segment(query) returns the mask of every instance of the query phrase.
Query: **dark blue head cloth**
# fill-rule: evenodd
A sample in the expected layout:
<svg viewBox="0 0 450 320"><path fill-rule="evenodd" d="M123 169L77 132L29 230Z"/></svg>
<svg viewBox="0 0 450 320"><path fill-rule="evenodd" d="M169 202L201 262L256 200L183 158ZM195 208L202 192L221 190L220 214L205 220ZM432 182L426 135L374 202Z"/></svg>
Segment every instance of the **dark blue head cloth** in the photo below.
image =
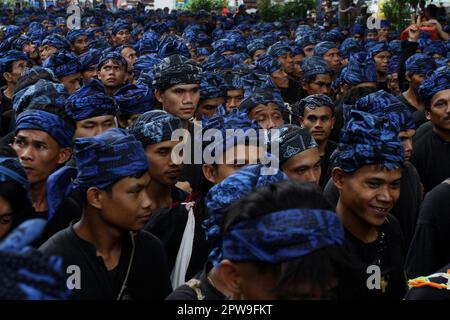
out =
<svg viewBox="0 0 450 320"><path fill-rule="evenodd" d="M91 49L86 52L80 55L79 58L80 64L81 66L80 71L83 72L88 70L91 66L95 66L99 63L100 57L102 53L100 50Z"/></svg>
<svg viewBox="0 0 450 320"><path fill-rule="evenodd" d="M152 92L148 87L142 86L137 86L133 84L129 84L122 87L115 92L114 96L118 106L121 114L127 115L142 114L146 112L154 109L154 96Z"/></svg>
<svg viewBox="0 0 450 320"><path fill-rule="evenodd" d="M269 48L267 53L277 58L282 55L288 52L291 53L291 50L288 44L287 44L284 42L280 41L275 43Z"/></svg>
<svg viewBox="0 0 450 320"><path fill-rule="evenodd" d="M9 65L14 62L19 60L23 60L28 61L28 56L27 54L17 50L10 50L0 54L0 78L3 78L3 74L8 65Z"/></svg>
<svg viewBox="0 0 450 320"><path fill-rule="evenodd" d="M223 259L228 259L235 262L260 262L272 264L280 263L308 255L317 250L335 245L342 245L344 241L344 229L336 213L328 210L298 208L274 212L240 222L232 226L223 237Z"/></svg>
<svg viewBox="0 0 450 320"><path fill-rule="evenodd" d="M406 105L393 95L383 90L378 91L370 94L358 100L355 105L355 110L363 111L381 117L388 117L392 123L396 124L400 129L400 131L405 131L409 129L415 129L415 124L411 114Z"/></svg>
<svg viewBox="0 0 450 320"><path fill-rule="evenodd" d="M202 47L200 47L196 49L196 53L198 57L203 56L208 56L210 55L210 51L206 48Z"/></svg>
<svg viewBox="0 0 450 320"><path fill-rule="evenodd" d="M435 54L437 54L443 57L446 57L447 53L447 50L444 42L442 41L432 41L423 51L423 53L433 56Z"/></svg>
<svg viewBox="0 0 450 320"><path fill-rule="evenodd" d="M105 131L99 135L92 137L75 139L74 150L74 156L78 170L77 177L74 184L82 191L85 191L91 187L96 187L100 189L105 189L123 178L135 175L141 172L148 170L148 160L146 156L141 142L137 141L134 136L119 128L113 128Z"/></svg>
<svg viewBox="0 0 450 320"><path fill-rule="evenodd" d="M345 71L342 71L341 77L344 82L350 85L357 85L361 83L370 82L377 82L377 76L376 69L372 56L364 52L360 52L358 53L354 53L350 55L349 63Z"/></svg>
<svg viewBox="0 0 450 320"><path fill-rule="evenodd" d="M132 67L132 73L134 77L138 77L144 72L148 72L153 70L154 66L161 62L161 58L160 60L156 55L152 54L150 55L146 55L138 57L135 61Z"/></svg>
<svg viewBox="0 0 450 320"><path fill-rule="evenodd" d="M392 40L394 41L390 41L388 47L389 45L389 51L390 51L392 55L400 55L401 53L401 40Z"/></svg>
<svg viewBox="0 0 450 320"><path fill-rule="evenodd" d="M132 125L128 128L128 132L134 136L137 140L141 142L144 148L149 145L157 144L166 141L172 140L172 133L178 129L184 129L181 120L177 117L163 110L152 110L140 115Z"/></svg>
<svg viewBox="0 0 450 320"><path fill-rule="evenodd" d="M365 27L363 25L359 24L354 24L350 29L350 33L353 35L358 34L362 36L364 36L365 32Z"/></svg>
<svg viewBox="0 0 450 320"><path fill-rule="evenodd" d="M81 29L75 29L68 31L68 33L66 35L66 39L72 44L74 44L78 37L82 36L86 36L88 35L86 31L87 30Z"/></svg>
<svg viewBox="0 0 450 320"><path fill-rule="evenodd" d="M136 82L136 85L140 86L144 86L152 90L154 89L152 84L153 82L153 70L148 70L150 71L143 71L141 72L139 77Z"/></svg>
<svg viewBox="0 0 450 320"><path fill-rule="evenodd" d="M63 267L63 262L61 258L56 256L46 256L37 250L32 248L31 244L42 236L44 229L47 224L47 220L35 218L35 219L26 220L5 237L0 244L0 299L5 300L65 300L69 298L71 290L67 288L67 276Z"/></svg>
<svg viewBox="0 0 450 320"><path fill-rule="evenodd" d="M258 39L251 42L251 43L247 45L247 50L248 54L252 56L257 50L266 50L266 48L267 48L265 43L262 39Z"/></svg>
<svg viewBox="0 0 450 320"><path fill-rule="evenodd" d="M448 65L440 67L427 76L420 86L419 90L419 94L422 100L425 104L425 106L431 106L431 101L433 96L440 91L447 90L445 89L450 89L450 68Z"/></svg>
<svg viewBox="0 0 450 320"><path fill-rule="evenodd" d="M335 43L339 43L343 41L344 37L342 33L337 29L333 29L323 35L321 40L323 41L327 41Z"/></svg>
<svg viewBox="0 0 450 320"><path fill-rule="evenodd" d="M14 94L13 101L13 108L16 113L17 114L21 113L24 109L29 108L50 106L54 106L63 110L69 95L63 84L54 82L44 79L40 79L34 83L26 86ZM30 77L34 76L30 72Z"/></svg>
<svg viewBox="0 0 450 320"><path fill-rule="evenodd" d="M296 38L295 42L304 49L306 47L311 45L315 45L319 43L318 35L316 33L312 32L308 34L305 34L304 36Z"/></svg>
<svg viewBox="0 0 450 320"><path fill-rule="evenodd" d="M94 28L90 28L86 29L86 36L87 34L88 38L93 39L96 37L95 33L101 33L102 36L105 36L105 33L103 28L101 27L96 27Z"/></svg>
<svg viewBox="0 0 450 320"><path fill-rule="evenodd" d="M42 67L48 68L52 70L56 77L60 79L67 76L80 72L81 68L80 62L77 56L70 52L60 51L62 52L57 52L45 60Z"/></svg>
<svg viewBox="0 0 450 320"><path fill-rule="evenodd" d="M278 38L272 31L261 36L261 39L265 42L266 46L266 47L270 47L272 45L279 40L278 39Z"/></svg>
<svg viewBox="0 0 450 320"><path fill-rule="evenodd" d="M425 75L434 70L438 67L437 66L434 59L425 54L421 54L419 53L411 56L406 60L405 65L405 71L412 74L420 74Z"/></svg>
<svg viewBox="0 0 450 320"><path fill-rule="evenodd" d="M392 25L391 24L389 20L381 20L381 22L380 27L383 28L388 28Z"/></svg>
<svg viewBox="0 0 450 320"><path fill-rule="evenodd" d="M389 47L387 43L383 41L381 42L377 42L371 43L366 46L368 52L372 57L382 52L387 51L389 52Z"/></svg>
<svg viewBox="0 0 450 320"><path fill-rule="evenodd" d="M395 73L398 73L398 67L400 59L400 56L396 55L394 55L389 59L388 68L388 75L391 75Z"/></svg>
<svg viewBox="0 0 450 320"><path fill-rule="evenodd" d="M277 105L282 113L285 107L282 99L280 94L276 91L267 91L259 90L261 91L251 93L242 101L239 107L239 110L248 114L252 111L251 110L259 105L268 105L269 103L273 103Z"/></svg>
<svg viewBox="0 0 450 320"><path fill-rule="evenodd" d="M163 90L175 85L182 84L199 84L201 80L202 69L194 62L180 55L173 55L162 60L159 64L155 65L153 72L154 76L153 85L156 88Z"/></svg>
<svg viewBox="0 0 450 320"><path fill-rule="evenodd" d="M235 41L231 39L221 39L212 43L212 46L215 53L221 54L227 51L232 51L236 52L237 50L237 46Z"/></svg>
<svg viewBox="0 0 450 320"><path fill-rule="evenodd" d="M213 53L203 61L202 65L202 69L205 71L209 71L220 70L229 69L233 68L234 64L233 62L222 55Z"/></svg>
<svg viewBox="0 0 450 320"><path fill-rule="evenodd" d="M163 59L172 55L181 55L189 59L191 55L187 46L183 43L182 39L179 38L173 35L168 35L163 38L159 44L158 55L160 59Z"/></svg>
<svg viewBox="0 0 450 320"><path fill-rule="evenodd" d="M301 63L301 68L303 72L303 78L306 79L319 74L331 74L332 72L327 62L320 57L315 56L313 57L306 57Z"/></svg>
<svg viewBox="0 0 450 320"><path fill-rule="evenodd" d="M110 44L105 37L100 37L98 38L89 40L88 44L88 48L91 49L101 50L102 51L110 48L111 46Z"/></svg>
<svg viewBox="0 0 450 320"><path fill-rule="evenodd" d="M221 74L224 79L227 86L227 90L243 89L243 85L242 78L245 74L243 71L239 70L226 70L226 71L221 73Z"/></svg>
<svg viewBox="0 0 450 320"><path fill-rule="evenodd" d="M341 134L339 145L332 155L331 159L335 167L340 167L345 173L351 173L366 165L382 165L389 170L393 170L401 167L404 161L402 143L398 137L399 132L399 128L387 118L383 117L379 117L362 111L352 110L349 115L349 118Z"/></svg>
<svg viewBox="0 0 450 320"><path fill-rule="evenodd" d="M314 55L319 57L323 57L323 55L329 51L329 50L334 48L338 49L338 47L335 43L328 41L322 41L324 42L320 42L315 46L314 51Z"/></svg>
<svg viewBox="0 0 450 320"><path fill-rule="evenodd" d="M43 46L46 45L53 47L59 50L65 50L70 51L71 44L70 44L64 36L55 33L48 36L44 39L41 45Z"/></svg>
<svg viewBox="0 0 450 320"><path fill-rule="evenodd" d="M18 158L12 157L6 157L0 156L0 183L7 182L11 181L17 183L27 192L28 192L30 185L26 173L23 168Z"/></svg>
<svg viewBox="0 0 450 320"><path fill-rule="evenodd" d="M14 25L9 25L5 28L4 39L9 38L20 35L22 33L22 29L18 26Z"/></svg>
<svg viewBox="0 0 450 320"><path fill-rule="evenodd" d="M11 49L14 50L22 51L23 47L27 44L32 43L32 39L25 35L21 35L13 40L11 44Z"/></svg>
<svg viewBox="0 0 450 320"><path fill-rule="evenodd" d="M218 184L212 187L208 193L205 200L209 218L203 222L203 227L205 231L207 240L210 242L213 248L208 258L216 267L222 259L222 244L221 227L223 223L225 210L230 204L249 194L256 189L262 187L267 186L280 181L287 180L287 176L279 170L276 175L263 175L264 165L248 165L224 179Z"/></svg>
<svg viewBox="0 0 450 320"><path fill-rule="evenodd" d="M267 53L262 55L261 55L255 63L256 68L261 72L270 75L279 70L283 68L281 64L276 58L271 55Z"/></svg>
<svg viewBox="0 0 450 320"><path fill-rule="evenodd" d="M342 43L339 48L339 50L340 56L344 58L348 58L352 52L353 53L360 52L362 49L360 42L357 41L353 38L346 38Z"/></svg>
<svg viewBox="0 0 450 320"><path fill-rule="evenodd" d="M128 22L122 19L117 19L114 23L112 27L112 34L115 35L120 31L126 29L130 31L131 31L132 28L131 27L128 23Z"/></svg>
<svg viewBox="0 0 450 320"><path fill-rule="evenodd" d="M304 55L303 49L299 46L297 45L291 45L290 48L291 48L292 56L300 55Z"/></svg>
<svg viewBox="0 0 450 320"><path fill-rule="evenodd" d="M156 53L158 52L159 40L160 36L155 32L151 31L146 31L143 35L141 39L139 40L135 46L135 50L141 55L146 54Z"/></svg>
<svg viewBox="0 0 450 320"><path fill-rule="evenodd" d="M224 79L219 75L215 73L211 72L203 72L200 85L200 100L218 98L223 97L225 98L227 94L227 86Z"/></svg>
<svg viewBox="0 0 450 320"><path fill-rule="evenodd" d="M124 57L119 53L117 52L111 51L102 54L99 60L99 62L97 66L97 70L100 70L102 66L110 60L113 60L119 62L127 71L128 65L128 64Z"/></svg>
<svg viewBox="0 0 450 320"><path fill-rule="evenodd" d="M103 85L99 80L93 79L87 84L86 84L69 96L65 109L66 113L75 121L81 121L90 118L106 115L116 115L117 111L117 106L114 99L107 94Z"/></svg>
<svg viewBox="0 0 450 320"><path fill-rule="evenodd" d="M58 115L46 111L27 109L19 115L16 121L15 135L21 130L37 130L46 132L63 148L72 146L72 140L74 135L75 129L74 127L66 122Z"/></svg>
<svg viewBox="0 0 450 320"><path fill-rule="evenodd" d="M318 146L311 134L307 129L304 129L292 124L285 124L277 127L279 136L279 158L280 164L282 164L289 159L300 153L309 149L318 147ZM269 133L269 142L272 140L271 133Z"/></svg>
<svg viewBox="0 0 450 320"><path fill-rule="evenodd" d="M325 106L328 107L334 112L334 104L333 100L329 97L325 95L321 94L313 94L315 95L310 95L302 99L298 104L298 109L299 115L303 116L304 114L304 109L306 108L313 109Z"/></svg>
<svg viewBox="0 0 450 320"><path fill-rule="evenodd" d="M270 75L263 74L255 72L248 74L242 78L243 87L245 96L247 96L255 92L263 90L269 91L280 95L280 91L279 90L273 81Z"/></svg>

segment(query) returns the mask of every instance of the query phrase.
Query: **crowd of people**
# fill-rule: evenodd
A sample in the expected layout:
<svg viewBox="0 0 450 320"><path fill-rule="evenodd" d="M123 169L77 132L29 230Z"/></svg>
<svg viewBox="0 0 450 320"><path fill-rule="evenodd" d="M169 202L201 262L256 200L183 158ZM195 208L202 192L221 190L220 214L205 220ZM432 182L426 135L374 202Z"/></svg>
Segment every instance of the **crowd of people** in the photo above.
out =
<svg viewBox="0 0 450 320"><path fill-rule="evenodd" d="M318 20L297 18L279 22L262 22L257 13L248 14L242 5L236 14L220 15L202 10L196 14L187 11L131 9L112 12L100 7L82 10L80 29L68 29L65 9L27 9L0 17L0 187L0 299L152 299L156 300L295 299L389 300L449 299L450 249L450 28L432 4L401 33L394 31L385 19L376 30L358 22L345 29L332 19ZM263 157L276 158L279 167L269 175ZM208 130L215 130L214 139L204 139ZM212 154L214 162L203 161L204 153ZM239 136L229 136L228 132L244 132ZM249 134L257 132L257 145ZM175 131L185 135L174 139Z"/></svg>

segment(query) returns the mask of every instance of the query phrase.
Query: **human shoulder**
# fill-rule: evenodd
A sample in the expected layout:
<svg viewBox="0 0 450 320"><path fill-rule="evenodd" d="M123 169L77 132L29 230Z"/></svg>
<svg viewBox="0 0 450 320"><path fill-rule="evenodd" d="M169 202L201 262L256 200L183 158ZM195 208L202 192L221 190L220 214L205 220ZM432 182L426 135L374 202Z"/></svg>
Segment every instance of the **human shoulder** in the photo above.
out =
<svg viewBox="0 0 450 320"><path fill-rule="evenodd" d="M51 255L57 254L62 256L68 253L67 249L74 246L76 240L76 236L73 233L72 227L70 226L56 233L41 245L38 250L46 254Z"/></svg>

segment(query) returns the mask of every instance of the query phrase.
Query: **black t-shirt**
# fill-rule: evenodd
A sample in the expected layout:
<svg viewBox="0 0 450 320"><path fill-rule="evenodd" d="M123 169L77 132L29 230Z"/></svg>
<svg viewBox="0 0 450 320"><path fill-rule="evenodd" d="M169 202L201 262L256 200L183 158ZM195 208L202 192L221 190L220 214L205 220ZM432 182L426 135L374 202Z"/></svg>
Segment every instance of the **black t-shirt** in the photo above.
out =
<svg viewBox="0 0 450 320"><path fill-rule="evenodd" d="M397 98L408 107L409 111L410 111L413 118L415 124L417 128L428 121L426 118L425 113L423 110L419 110L409 103L403 95L404 94L400 94Z"/></svg>
<svg viewBox="0 0 450 320"><path fill-rule="evenodd" d="M405 296L405 300L450 300L450 290L441 289L435 288L428 286L423 286L425 287L411 288ZM428 280L433 282L442 284L446 285L448 280L443 277L433 277ZM450 269L450 264L448 264L435 273L447 273L447 270Z"/></svg>
<svg viewBox="0 0 450 320"><path fill-rule="evenodd" d="M413 152L411 161L416 168L418 172L426 193L450 176L450 142L445 141L437 134L433 130L429 130L419 138L413 138Z"/></svg>
<svg viewBox="0 0 450 320"><path fill-rule="evenodd" d="M168 260L168 267L170 273L174 267L181 243L188 216L188 212L184 206L180 204L188 199L189 194L182 190L175 187L172 190L172 196L173 204L171 208L167 208L155 210L144 229L159 238L163 244L167 254ZM211 249L201 226L203 219L194 213L195 217L195 227L192 253L185 279L186 281L192 278L202 269Z"/></svg>
<svg viewBox="0 0 450 320"><path fill-rule="evenodd" d="M71 265L79 266L80 273L81 289L73 289L70 299L77 300L89 300L93 299L110 300L116 300L123 285L127 285L121 299L132 299L163 300L171 291L171 287L164 250L160 242L157 238L145 231L137 232L134 238L134 252L131 266L126 284L125 280L131 259L133 246L129 232L125 234L118 266L112 270L108 271L101 257L96 255L96 248L90 243L80 238L70 226L56 234L41 246L39 250L48 255L62 256L65 271ZM68 271L68 278L75 273Z"/></svg>
<svg viewBox="0 0 450 320"><path fill-rule="evenodd" d="M345 300L349 299L376 300L399 300L404 297L406 289L406 281L403 270L404 261L403 254L403 241L400 227L398 221L390 214L385 223L380 227L378 239L371 243L365 243L354 236L349 231L345 230L345 237L344 248L350 252L355 258L358 264L357 268L359 272L350 274L341 279L338 288L338 297ZM369 289L367 283L372 281L368 278L374 274L367 271L370 265L376 265L380 267L381 275L380 288Z"/></svg>
<svg viewBox="0 0 450 320"><path fill-rule="evenodd" d="M446 182L440 184L428 193L424 199L420 210L415 233L408 252L405 269L409 278L413 278L424 275L430 274L442 266L450 262L450 184Z"/></svg>
<svg viewBox="0 0 450 320"><path fill-rule="evenodd" d="M227 298L212 285L208 279L207 275L212 268L212 264L207 263L204 269L192 279L189 284L185 284L175 289L165 300L224 300ZM196 289L191 288L195 287ZM200 299L199 294L201 297Z"/></svg>
<svg viewBox="0 0 450 320"><path fill-rule="evenodd" d="M337 147L337 143L333 142L335 141L328 140L327 145L325 150L325 154L321 157L321 176L319 181L320 187L324 188L331 176L330 159L331 156L334 151Z"/></svg>

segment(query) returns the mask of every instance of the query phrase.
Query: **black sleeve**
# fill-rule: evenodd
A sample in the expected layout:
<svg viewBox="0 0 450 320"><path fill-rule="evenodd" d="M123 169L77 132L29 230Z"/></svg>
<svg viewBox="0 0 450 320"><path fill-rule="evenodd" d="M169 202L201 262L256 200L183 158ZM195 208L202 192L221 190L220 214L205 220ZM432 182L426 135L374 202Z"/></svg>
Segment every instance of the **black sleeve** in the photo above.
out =
<svg viewBox="0 0 450 320"><path fill-rule="evenodd" d="M170 294L167 296L165 300L197 300L196 294L195 294L193 289L186 285L182 285L175 290Z"/></svg>
<svg viewBox="0 0 450 320"><path fill-rule="evenodd" d="M416 53L416 52L418 48L418 43L412 42L405 40L404 39L401 43L401 50L398 67L398 80L400 87L401 92L405 92L408 88L408 84L405 78L405 61L411 56Z"/></svg>
<svg viewBox="0 0 450 320"><path fill-rule="evenodd" d="M336 208L339 198L339 191L334 184L333 180L330 178L327 183L323 192L323 194L326 199L330 204L334 208Z"/></svg>

